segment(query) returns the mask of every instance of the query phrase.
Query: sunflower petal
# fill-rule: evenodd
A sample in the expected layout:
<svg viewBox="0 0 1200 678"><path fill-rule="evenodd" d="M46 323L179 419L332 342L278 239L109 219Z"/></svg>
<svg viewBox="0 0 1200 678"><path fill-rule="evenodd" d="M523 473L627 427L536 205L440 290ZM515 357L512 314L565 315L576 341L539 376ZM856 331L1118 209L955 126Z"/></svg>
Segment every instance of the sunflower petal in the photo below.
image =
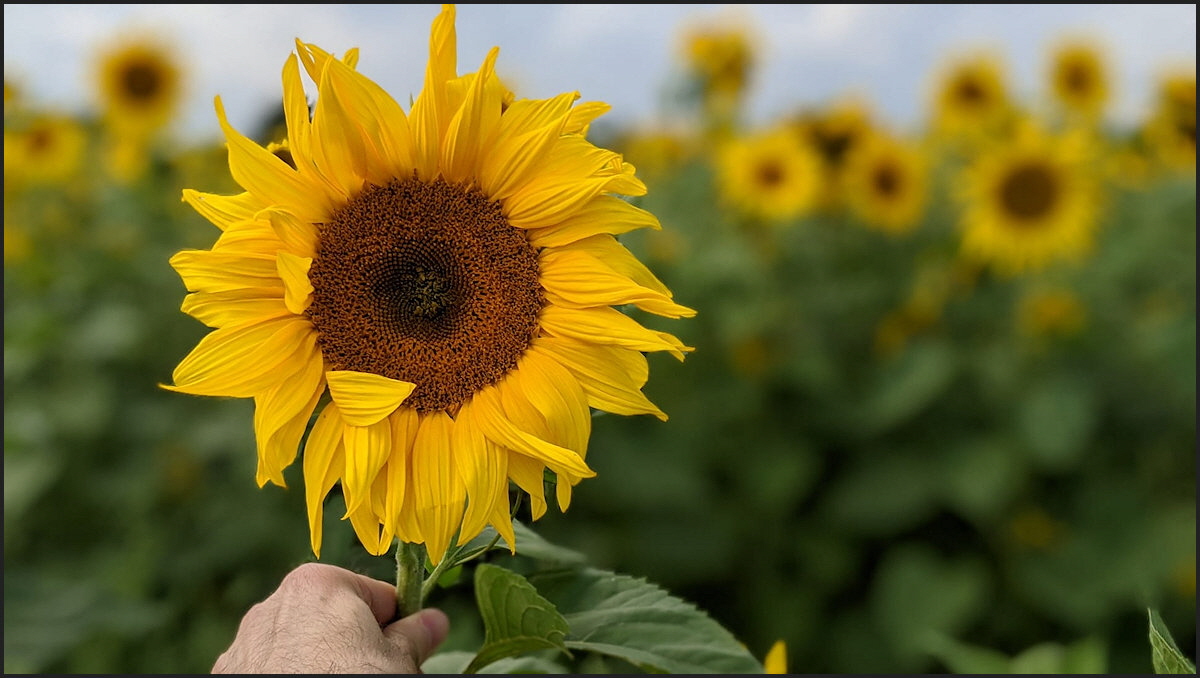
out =
<svg viewBox="0 0 1200 678"><path fill-rule="evenodd" d="M285 488L283 470L293 462L299 449L299 442L320 396L324 390L322 362L313 336L308 349L308 355L300 354L303 365L275 386L255 398L254 426L259 460L256 479L260 487L269 481Z"/></svg>
<svg viewBox="0 0 1200 678"><path fill-rule="evenodd" d="M481 431L490 439L497 444L519 453L527 455L556 470L563 470L581 477L591 477L595 474L577 453L542 439L532 433L522 429L510 419L498 389L493 385L480 390L474 398L479 407L475 414L475 419ZM515 400L508 404L508 410L518 406Z"/></svg>
<svg viewBox="0 0 1200 678"><path fill-rule="evenodd" d="M419 416L416 410L409 408L398 408L389 418L392 425L392 448L385 470L389 489L385 502L384 511L385 529L398 536L407 543L420 543L424 540L415 518L415 511L411 509L413 488L411 477L411 455L419 423Z"/></svg>
<svg viewBox="0 0 1200 678"><path fill-rule="evenodd" d="M598 234L567 245L564 249L572 251L585 251L600 260L615 272L627 277L642 286L660 293L668 298L672 298L673 294L662 282L623 245L610 235Z"/></svg>
<svg viewBox="0 0 1200 678"><path fill-rule="evenodd" d="M508 475L518 487L529 495L531 502L531 516L533 520L538 520L546 512L548 505L545 498L544 485L544 477L545 465L541 462L518 452L510 451L508 462Z"/></svg>
<svg viewBox="0 0 1200 678"><path fill-rule="evenodd" d="M275 385L279 380L278 369L281 365L294 364L294 354L304 351L309 342L315 339L315 332L308 320L292 317L215 330L206 335L175 369L173 374L174 386L163 385L169 390L198 395L241 397L251 397Z"/></svg>
<svg viewBox="0 0 1200 678"><path fill-rule="evenodd" d="M326 374L331 396L341 409L343 418L349 426L369 426L378 422L392 413L414 390L415 384L408 383L369 373L349 371L331 371Z"/></svg>
<svg viewBox="0 0 1200 678"><path fill-rule="evenodd" d="M621 347L591 344L569 338L539 337L534 340L529 350L547 353L564 366L578 379L591 407L621 415L652 414L664 422L668 416L650 401L640 390L647 380L648 370L647 360L642 353Z"/></svg>
<svg viewBox="0 0 1200 678"><path fill-rule="evenodd" d="M220 125L225 135L229 149L229 167L234 180L245 189L267 203L281 205L303 220L315 223L324 222L331 211L330 205L322 194L314 192L313 187L303 180L299 174L278 157L239 133L228 122L223 105L217 96L215 104Z"/></svg>
<svg viewBox="0 0 1200 678"><path fill-rule="evenodd" d="M269 208L258 213L255 218L267 221L273 232L282 244L286 246L291 253L303 257L315 257L319 240L316 224L301 221L292 214L279 208Z"/></svg>
<svg viewBox="0 0 1200 678"><path fill-rule="evenodd" d="M372 424L363 426L346 425L343 434L343 442L346 453L346 469L343 478L343 490L346 496L347 515L353 514L364 503L369 500L372 486L379 472L388 459L391 449L392 424L386 417ZM343 421L347 417L343 408Z"/></svg>
<svg viewBox="0 0 1200 678"><path fill-rule="evenodd" d="M596 197L573 215L556 224L529 230L530 244L535 247L558 247L600 234L620 234L643 228L661 230L661 225L657 217L619 197L606 195Z"/></svg>
<svg viewBox="0 0 1200 678"><path fill-rule="evenodd" d="M484 193L497 200L503 200L524 186L531 171L542 161L561 135L566 112L579 93L571 92L543 101L522 100L514 103L501 117L499 134L492 151L485 156L480 164L478 182Z"/></svg>
<svg viewBox="0 0 1200 678"><path fill-rule="evenodd" d="M276 262L278 274L284 285L284 301L287 308L293 313L299 315L303 313L311 304L313 287L307 275L312 263L312 259L307 257L299 257L281 250L277 255Z"/></svg>
<svg viewBox="0 0 1200 678"><path fill-rule="evenodd" d="M184 202L188 203L198 213L223 231L232 225L252 218L257 211L263 206L258 198L247 192L232 196L226 196L201 192L191 189L184 189L182 193Z"/></svg>
<svg viewBox="0 0 1200 678"><path fill-rule="evenodd" d="M350 68L335 64L329 68L330 82L336 95L347 110L355 111L357 120L368 143L368 151L378 155L369 168L368 179L380 184L386 183L386 178L408 176L412 171L412 153L408 120L401 106L378 85Z"/></svg>
<svg viewBox="0 0 1200 678"><path fill-rule="evenodd" d="M483 435L474 420L474 412L470 403L466 403L460 410L454 422L452 442L456 469L467 493L468 501L461 528L458 543L463 544L478 535L486 526L491 518L499 496L507 497L507 453Z"/></svg>
<svg viewBox="0 0 1200 678"><path fill-rule="evenodd" d="M279 288L244 288L219 292L195 292L186 295L181 306L181 311L195 318L207 326L215 328L233 326L283 317L292 314L283 303L282 292Z"/></svg>
<svg viewBox="0 0 1200 678"><path fill-rule="evenodd" d="M640 351L667 351L682 362L685 353L695 349L685 345L671 334L647 329L619 311L609 307L574 309L548 304L543 308L540 322L543 330L554 336L572 338L586 342L619 346Z"/></svg>
<svg viewBox="0 0 1200 678"><path fill-rule="evenodd" d="M345 467L342 440L343 423L336 403L327 403L315 422L306 442L303 457L303 474L305 482L305 493L313 552L319 560L323 528L323 505L325 497L336 483Z"/></svg>
<svg viewBox="0 0 1200 678"><path fill-rule="evenodd" d="M588 252L561 248L543 250L539 257L542 272L539 280L553 303L574 308L583 308L632 304L644 311L671 318L691 317L697 314L694 310L672 302L666 295L639 285L613 270Z"/></svg>
<svg viewBox="0 0 1200 678"><path fill-rule="evenodd" d="M283 288L275 266L274 256L218 252L203 250L183 250L173 255L168 262L180 276L188 292L219 292L251 288Z"/></svg>
<svg viewBox="0 0 1200 678"><path fill-rule="evenodd" d="M420 178L427 181L436 177L443 134L452 113L446 90L445 83L457 77L457 65L455 19L455 8L451 5L443 5L443 9L435 19L431 30L430 51L423 88L411 109L410 124L414 143L413 148L414 167Z"/></svg>
<svg viewBox="0 0 1200 678"><path fill-rule="evenodd" d="M443 176L450 182L461 182L477 175L481 151L492 138L499 124L501 103L499 96L489 96L486 85L494 80L494 68L499 49L493 47L486 56L461 107L457 110L449 124L441 150L441 165Z"/></svg>
<svg viewBox="0 0 1200 678"><path fill-rule="evenodd" d="M320 93L313 113L312 132L312 147L313 160L321 174L337 186L347 196L354 196L359 192L368 173L367 153L363 139L351 115L338 99L330 84L330 65L327 64L318 80Z"/></svg>
<svg viewBox="0 0 1200 678"><path fill-rule="evenodd" d="M458 453L450 444L453 423L446 413L438 411L422 416L412 453L412 476L421 480L413 486L416 517L425 540L428 556L435 565L442 559L455 533L460 527L466 500L466 489L456 471L454 458Z"/></svg>

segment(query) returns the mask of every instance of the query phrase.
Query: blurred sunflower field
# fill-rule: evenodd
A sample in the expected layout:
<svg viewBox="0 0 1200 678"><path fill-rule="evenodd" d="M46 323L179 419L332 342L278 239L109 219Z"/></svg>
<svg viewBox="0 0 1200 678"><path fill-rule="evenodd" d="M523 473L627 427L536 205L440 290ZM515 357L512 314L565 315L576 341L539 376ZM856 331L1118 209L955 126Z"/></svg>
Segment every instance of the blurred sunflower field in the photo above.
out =
<svg viewBox="0 0 1200 678"><path fill-rule="evenodd" d="M588 460L598 475L577 487L569 512L550 511L533 526L542 537L603 567L653 582L708 612L760 658L782 639L788 668L798 673L1144 673L1152 669L1146 611L1153 608L1189 657L1196 657L1196 248L1195 69L1144 74L1159 80L1145 119L1125 127L1109 121L1111 65L1095 44L1067 41L1047 51L1039 98L1022 99L998 53L947 54L921 125L901 128L878 114L867 97L830 100L769 121L748 122L744 97L762 59L748 33L722 25L681 31L677 79L663 85L672 124L625 128L596 120L587 135L594 144L622 152L650 189L632 202L657 216L664 229L632 232L620 238L697 316L671 328L694 351L683 364L653 353L645 392L670 418L601 416L594 419ZM187 69L167 45L129 40L98 60L99 107L83 116L43 105L6 77L4 119L4 621L6 673L205 673L232 639L241 615L311 555L300 468L287 468L288 490L256 487L252 401L181 396L159 388L207 329L178 311L185 290L167 261L176 251L210 246L213 227L179 199L184 188L235 194L224 143L184 143L170 133ZM330 509L321 559L389 580L395 565L365 553ZM450 585L431 598L454 622L448 650L478 641L470 595ZM282 119L266 115L252 137L263 146L280 141Z"/></svg>

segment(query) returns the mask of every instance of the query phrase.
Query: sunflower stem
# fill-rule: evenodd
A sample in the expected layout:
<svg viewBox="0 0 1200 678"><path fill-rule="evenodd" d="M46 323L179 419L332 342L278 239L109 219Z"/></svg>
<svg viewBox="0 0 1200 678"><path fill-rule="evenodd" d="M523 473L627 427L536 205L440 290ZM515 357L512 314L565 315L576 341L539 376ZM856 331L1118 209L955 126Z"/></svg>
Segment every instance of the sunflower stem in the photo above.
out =
<svg viewBox="0 0 1200 678"><path fill-rule="evenodd" d="M400 540L397 545L396 556L397 569L396 578L397 618L402 618L412 614L421 609L423 601L422 589L424 565L424 545L409 543Z"/></svg>

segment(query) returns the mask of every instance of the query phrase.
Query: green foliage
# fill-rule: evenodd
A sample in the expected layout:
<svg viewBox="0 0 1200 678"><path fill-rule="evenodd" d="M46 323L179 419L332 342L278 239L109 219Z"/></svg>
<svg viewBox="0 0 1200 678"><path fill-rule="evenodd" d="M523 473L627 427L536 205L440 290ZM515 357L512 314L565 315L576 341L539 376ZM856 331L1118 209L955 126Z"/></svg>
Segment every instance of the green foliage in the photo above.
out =
<svg viewBox="0 0 1200 678"><path fill-rule="evenodd" d="M1195 665L1183 655L1176 644L1158 612L1150 608L1148 612L1149 620L1149 639L1152 650L1152 661L1154 672L1158 674L1185 674L1194 675L1196 671Z"/></svg>

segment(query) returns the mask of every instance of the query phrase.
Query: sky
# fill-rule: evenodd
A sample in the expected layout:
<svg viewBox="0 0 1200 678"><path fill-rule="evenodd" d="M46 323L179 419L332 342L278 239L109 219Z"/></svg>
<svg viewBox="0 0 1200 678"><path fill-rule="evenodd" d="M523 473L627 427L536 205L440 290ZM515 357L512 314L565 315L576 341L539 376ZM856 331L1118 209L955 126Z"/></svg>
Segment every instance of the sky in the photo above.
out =
<svg viewBox="0 0 1200 678"><path fill-rule="evenodd" d="M930 91L939 68L955 56L986 48L1003 60L1015 95L1031 102L1044 95L1044 73L1051 48L1064 37L1083 36L1103 46L1113 73L1114 101L1108 118L1115 124L1133 124L1146 113L1158 76L1175 65L1196 68L1196 5L1012 5L990 4L936 5L670 5L522 4L518 5L458 5L459 72L475 71L492 45L501 47L496 72L524 97L543 98L578 90L585 101L604 101L614 108L604 119L609 124L648 126L666 122L670 93L683 76L682 40L688 26L709 21L745 26L754 37L759 63L753 74L746 107L749 121L764 121L852 96L866 102L879 119L901 129L921 124L927 114ZM361 48L358 70L379 83L405 106L421 90L431 24L440 4L122 5L6 4L4 8L4 61L6 81L15 83L29 99L78 112L94 103L94 60L102 50L145 31L171 42L184 69L185 99L174 131L195 139L220 137L212 97L220 95L234 126L248 133L279 106L282 66L298 38L339 54L351 47Z"/></svg>

